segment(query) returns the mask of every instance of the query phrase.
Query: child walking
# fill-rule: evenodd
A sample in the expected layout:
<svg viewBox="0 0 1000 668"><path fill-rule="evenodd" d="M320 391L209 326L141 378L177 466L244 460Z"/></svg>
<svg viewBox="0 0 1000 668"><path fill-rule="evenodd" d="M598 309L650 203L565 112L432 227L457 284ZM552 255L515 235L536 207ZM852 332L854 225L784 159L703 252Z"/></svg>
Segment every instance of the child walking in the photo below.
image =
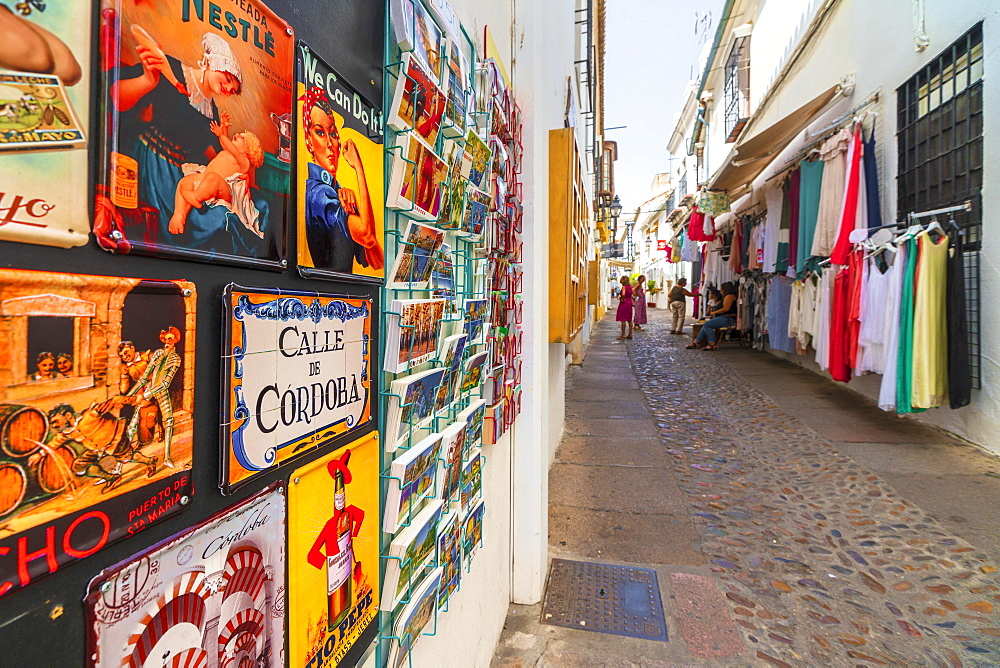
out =
<svg viewBox="0 0 1000 668"><path fill-rule="evenodd" d="M622 276L620 282L622 287L619 294L619 305L616 314L616 320L621 323L621 335L616 339L632 339L632 335L633 325L632 321L633 313L633 290L630 284L630 279L626 276ZM628 326L628 334L626 337L626 323Z"/></svg>

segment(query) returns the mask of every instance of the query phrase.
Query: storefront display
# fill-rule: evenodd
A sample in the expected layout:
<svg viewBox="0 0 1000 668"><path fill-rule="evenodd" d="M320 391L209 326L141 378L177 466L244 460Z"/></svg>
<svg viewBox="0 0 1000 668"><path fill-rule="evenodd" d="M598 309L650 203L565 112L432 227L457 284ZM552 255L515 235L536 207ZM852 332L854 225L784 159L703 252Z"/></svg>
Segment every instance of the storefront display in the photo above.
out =
<svg viewBox="0 0 1000 668"><path fill-rule="evenodd" d="M330 444L339 437L364 427L371 421L371 299L344 299L326 294L246 288L230 284L225 293L227 338L223 349L225 388L223 435L224 453L221 485L227 493L266 470Z"/></svg>
<svg viewBox="0 0 1000 668"><path fill-rule="evenodd" d="M379 583L379 448L377 432L372 432L340 450L295 471L290 478L288 549L289 571L289 665L298 668L326 668L336 666L375 619L378 611Z"/></svg>
<svg viewBox="0 0 1000 668"><path fill-rule="evenodd" d="M6 530L0 549L0 595L10 593L182 510L192 492L192 414L194 403L195 316L194 285L185 281L166 281L8 270L0 270L0 510ZM44 559L25 556L27 544L50 545Z"/></svg>
<svg viewBox="0 0 1000 668"><path fill-rule="evenodd" d="M155 664L179 668L211 665L280 668L284 666L285 566L285 491L278 483L179 534L101 573L91 582L85 602L90 629L87 665L96 668L138 668Z"/></svg>
<svg viewBox="0 0 1000 668"><path fill-rule="evenodd" d="M22 49L0 55L0 226L0 239L68 248L85 244L88 238L86 220L90 207L87 187L90 75L88 64L90 52L90 19L93 7L89 0L78 0L74 2L21 3L26 8L16 13L0 5L0 32L6 41L22 45Z"/></svg>
<svg viewBox="0 0 1000 668"><path fill-rule="evenodd" d="M109 251L282 269L289 212L290 170L289 137L292 95L294 37L291 27L258 0L246 0L241 7L222 10L218 4L205 2L151 3L140 0L103 0L101 35L104 116L93 231L100 245Z"/></svg>
<svg viewBox="0 0 1000 668"><path fill-rule="evenodd" d="M296 132L297 154L298 211L296 216L298 235L297 255L300 272L306 277L337 279L352 278L380 280L384 273L384 210L382 206L383 180L383 161L381 112L360 95L305 43L300 42L297 49L296 111L299 121Z"/></svg>

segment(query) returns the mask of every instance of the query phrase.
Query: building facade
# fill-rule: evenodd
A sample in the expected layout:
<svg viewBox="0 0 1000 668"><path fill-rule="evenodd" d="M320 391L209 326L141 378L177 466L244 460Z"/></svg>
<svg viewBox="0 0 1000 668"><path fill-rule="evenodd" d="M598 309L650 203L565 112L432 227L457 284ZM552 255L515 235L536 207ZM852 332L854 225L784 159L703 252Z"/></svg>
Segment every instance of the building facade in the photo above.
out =
<svg viewBox="0 0 1000 668"><path fill-rule="evenodd" d="M996 452L994 434L1000 425L1000 399L994 363L1000 343L990 327L1000 316L1000 307L988 298L1000 281L989 259L995 251L990 232L996 224L988 203L1000 188L1000 176L989 167L1000 153L1000 143L988 132L1000 109L1000 94L990 86L987 74L996 54L1000 21L990 2L969 0L950 3L841 0L781 0L751 1L726 1L715 34L703 54L702 75L686 92L685 106L669 143L676 171L691 178L690 190L725 194L730 210L715 219L716 230L723 231L735 216L759 213L766 208L765 193L832 132L859 121L874 140L874 159L878 174L878 212L884 225L907 221L908 215L960 206L960 210L939 214L943 223L954 217L967 232L966 282L972 403L960 409L934 408L917 416ZM878 396L880 375L853 377L850 387L869 397ZM815 368L807 356L778 352L794 361Z"/></svg>

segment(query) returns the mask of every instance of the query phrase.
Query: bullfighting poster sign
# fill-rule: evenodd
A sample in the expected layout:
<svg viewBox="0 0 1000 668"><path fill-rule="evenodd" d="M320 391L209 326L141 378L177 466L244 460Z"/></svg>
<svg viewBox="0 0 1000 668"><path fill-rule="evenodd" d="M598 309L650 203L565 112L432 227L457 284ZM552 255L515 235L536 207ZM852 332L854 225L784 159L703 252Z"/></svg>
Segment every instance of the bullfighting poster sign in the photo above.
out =
<svg viewBox="0 0 1000 668"><path fill-rule="evenodd" d="M258 0L101 0L101 64L105 110L93 231L102 248L117 253L138 253L282 269L291 179L291 146L294 39L290 26Z"/></svg>
<svg viewBox="0 0 1000 668"><path fill-rule="evenodd" d="M245 668L284 668L284 635L285 595L284 578L285 490L278 483L104 572L91 581L85 603L89 623L87 665L97 668L148 668L155 665L176 668Z"/></svg>
<svg viewBox="0 0 1000 668"><path fill-rule="evenodd" d="M191 495L192 413L194 404L195 302L194 285L188 282L93 276L0 269L0 596L25 586L183 509L182 499Z"/></svg>
<svg viewBox="0 0 1000 668"><path fill-rule="evenodd" d="M296 92L298 120L297 138L298 230L298 264L303 275L320 278L381 280L384 274L384 252L382 241L384 234L382 112L362 97L304 42L298 42Z"/></svg>
<svg viewBox="0 0 1000 668"><path fill-rule="evenodd" d="M294 668L331 668L340 662L377 616L379 595L379 541L381 525L379 514L379 454L378 433L371 432L342 449L295 471L289 482L288 535L289 584L289 667Z"/></svg>
<svg viewBox="0 0 1000 668"><path fill-rule="evenodd" d="M89 200L87 181L88 158L86 132L89 126L90 54L90 26L93 6L89 0L49 0L45 2L24 2L0 4L0 34L10 48L0 49L0 219L0 240L34 243L68 248L85 244L88 238L88 228Z"/></svg>
<svg viewBox="0 0 1000 668"><path fill-rule="evenodd" d="M225 406L223 411L222 440L224 449L221 485L226 493L260 473L333 442L336 438L367 425L371 419L370 343L373 306L369 298L352 299L323 294L239 287L231 284L225 291L226 326L228 333L224 345Z"/></svg>

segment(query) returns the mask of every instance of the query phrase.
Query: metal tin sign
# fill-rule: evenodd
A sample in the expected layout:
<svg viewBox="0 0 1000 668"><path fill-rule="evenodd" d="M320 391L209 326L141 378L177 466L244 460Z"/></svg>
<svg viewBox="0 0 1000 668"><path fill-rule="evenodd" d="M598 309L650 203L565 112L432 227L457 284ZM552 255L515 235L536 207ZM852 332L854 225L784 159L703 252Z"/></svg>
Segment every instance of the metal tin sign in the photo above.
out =
<svg viewBox="0 0 1000 668"><path fill-rule="evenodd" d="M181 533L101 573L90 584L85 604L90 627L87 665L99 668L148 668L152 666L184 667L279 668L284 666L284 636L285 594L284 577L285 491L278 483Z"/></svg>
<svg viewBox="0 0 1000 668"><path fill-rule="evenodd" d="M90 55L90 28L92 9L90 2L60 0L56 2L20 2L1 9L0 33L8 44L18 45L0 55L0 222L0 240L34 243L68 248L85 244L88 238L87 218L89 210L87 182L88 153L85 133L89 123Z"/></svg>
<svg viewBox="0 0 1000 668"><path fill-rule="evenodd" d="M0 269L0 596L27 585L183 509L183 499L192 495L191 468L194 381L195 285L184 281L159 281Z"/></svg>
<svg viewBox="0 0 1000 668"><path fill-rule="evenodd" d="M362 97L305 43L299 42L297 49L296 107L299 121L297 130L298 234L297 256L301 274L311 278L353 278L380 281L384 274L384 252L382 241L384 234L382 112Z"/></svg>
<svg viewBox="0 0 1000 668"><path fill-rule="evenodd" d="M104 73L104 119L93 231L101 246L110 251L282 269L291 178L291 130L294 39L290 26L258 0L234 2L102 0L100 64Z"/></svg>
<svg viewBox="0 0 1000 668"><path fill-rule="evenodd" d="M308 453L368 424L371 417L370 343L372 319L371 299L344 298L326 294L246 288L230 284L224 294L227 334L224 346L225 393L222 430L224 449L221 485L226 493L257 475L295 457Z"/></svg>
<svg viewBox="0 0 1000 668"><path fill-rule="evenodd" d="M379 591L379 539L381 524L379 513L379 456L378 435L373 431L339 451L296 470L291 477L288 502L289 618L289 667L294 668L329 668L338 664L377 616Z"/></svg>

